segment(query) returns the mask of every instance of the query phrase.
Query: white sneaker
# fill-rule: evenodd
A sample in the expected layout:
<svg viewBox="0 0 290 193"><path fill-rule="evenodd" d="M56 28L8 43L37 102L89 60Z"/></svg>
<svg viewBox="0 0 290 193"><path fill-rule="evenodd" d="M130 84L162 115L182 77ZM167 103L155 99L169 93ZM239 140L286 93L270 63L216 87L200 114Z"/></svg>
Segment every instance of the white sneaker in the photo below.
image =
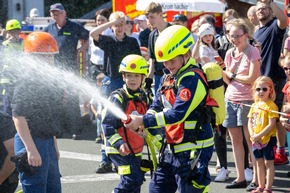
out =
<svg viewBox="0 0 290 193"><path fill-rule="evenodd" d="M253 179L253 172L250 168L246 168L244 171L245 178L247 182L251 182Z"/></svg>
<svg viewBox="0 0 290 193"><path fill-rule="evenodd" d="M223 182L229 179L229 175L228 177L229 172L227 168L226 170L223 166L220 170L220 171L216 177L214 181L217 182Z"/></svg>

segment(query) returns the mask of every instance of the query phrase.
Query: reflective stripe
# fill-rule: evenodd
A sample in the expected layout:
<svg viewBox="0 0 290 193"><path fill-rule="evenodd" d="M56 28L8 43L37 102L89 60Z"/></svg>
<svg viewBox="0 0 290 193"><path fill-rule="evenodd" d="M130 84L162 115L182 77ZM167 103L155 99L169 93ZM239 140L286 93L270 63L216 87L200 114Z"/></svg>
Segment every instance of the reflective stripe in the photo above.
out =
<svg viewBox="0 0 290 193"><path fill-rule="evenodd" d="M191 181L194 188L195 187L197 189L201 189L205 188L206 190L206 186L198 184L198 183L193 180ZM203 192L204 192L204 191L203 190Z"/></svg>
<svg viewBox="0 0 290 193"><path fill-rule="evenodd" d="M105 147L105 150L106 154L119 154L118 150L112 147Z"/></svg>
<svg viewBox="0 0 290 193"><path fill-rule="evenodd" d="M122 104L123 101L121 96L119 94L115 94L114 97L119 100L120 103Z"/></svg>
<svg viewBox="0 0 290 193"><path fill-rule="evenodd" d="M108 142L112 145L118 140L122 139L120 135L118 133L114 134L111 138L110 136L110 139L108 139Z"/></svg>
<svg viewBox="0 0 290 193"><path fill-rule="evenodd" d="M0 84L7 84L11 82L9 78L4 78L0 79Z"/></svg>
<svg viewBox="0 0 290 193"><path fill-rule="evenodd" d="M204 140L200 140L196 141L196 144L195 144L191 142L184 143L175 145L173 146L174 148L174 152L177 153L190 150L195 149L199 149L209 147L214 145L214 137ZM170 148L170 145L168 145L168 148Z"/></svg>
<svg viewBox="0 0 290 193"><path fill-rule="evenodd" d="M157 125L163 127L167 124L166 123L165 121L163 112L158 112L160 113L155 114Z"/></svg>
<svg viewBox="0 0 290 193"><path fill-rule="evenodd" d="M184 129L189 129L187 130L195 129L195 128L197 121L185 121L184 125Z"/></svg>
<svg viewBox="0 0 290 193"><path fill-rule="evenodd" d="M203 192L204 193L209 193L210 189L210 187L208 186L206 186Z"/></svg>
<svg viewBox="0 0 290 193"><path fill-rule="evenodd" d="M120 154L118 150L113 147L109 146L110 147L105 147L105 150L106 154ZM136 153L135 156L142 156L142 152L138 152L140 153Z"/></svg>
<svg viewBox="0 0 290 193"><path fill-rule="evenodd" d="M156 114L157 112L155 110L149 109L147 112L147 114Z"/></svg>
<svg viewBox="0 0 290 193"><path fill-rule="evenodd" d="M130 169L130 165L126 165L122 166L118 166L118 174L121 175L127 175L131 173Z"/></svg>

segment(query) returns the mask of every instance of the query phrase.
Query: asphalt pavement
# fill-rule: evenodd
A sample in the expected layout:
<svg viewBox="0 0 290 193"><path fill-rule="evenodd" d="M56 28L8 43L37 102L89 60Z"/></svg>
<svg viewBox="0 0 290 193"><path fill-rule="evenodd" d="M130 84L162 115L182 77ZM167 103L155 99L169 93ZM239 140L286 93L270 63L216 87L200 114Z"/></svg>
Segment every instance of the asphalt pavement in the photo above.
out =
<svg viewBox="0 0 290 193"><path fill-rule="evenodd" d="M60 161L60 168L62 176L61 180L62 182L62 193L111 193L114 188L119 182L119 177L115 172L104 174L95 174L95 168L100 164L101 158L100 147L102 145L95 143L96 136L94 127L88 127L83 132L80 140L72 140L70 134L65 134L60 138L58 140L58 144L60 151L61 158ZM217 193L241 193L247 191L244 189L225 189L225 186L235 179L236 175L230 142L228 139L228 168L231 173L229 174L230 178L228 181L219 183L213 182L210 185L210 192ZM284 192L285 193L290 193L290 179L286 174L290 169L290 165L284 165L282 166L276 166L275 179L273 188L273 192L278 193ZM213 180L217 174L215 170L216 162L216 155L214 152L209 168ZM146 176L146 180L142 186L142 193L148 193L148 186L150 179L149 173ZM19 186L17 190L21 190L21 186Z"/></svg>

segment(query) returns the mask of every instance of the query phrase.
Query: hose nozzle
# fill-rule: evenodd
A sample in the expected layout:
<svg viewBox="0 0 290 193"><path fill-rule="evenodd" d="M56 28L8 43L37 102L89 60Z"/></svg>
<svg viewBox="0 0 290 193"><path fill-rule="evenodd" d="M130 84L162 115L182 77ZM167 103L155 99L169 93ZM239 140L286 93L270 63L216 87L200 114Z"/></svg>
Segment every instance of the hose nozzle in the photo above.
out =
<svg viewBox="0 0 290 193"><path fill-rule="evenodd" d="M129 124L132 120L132 118L128 115L126 115L126 120L123 119L122 122L125 124Z"/></svg>

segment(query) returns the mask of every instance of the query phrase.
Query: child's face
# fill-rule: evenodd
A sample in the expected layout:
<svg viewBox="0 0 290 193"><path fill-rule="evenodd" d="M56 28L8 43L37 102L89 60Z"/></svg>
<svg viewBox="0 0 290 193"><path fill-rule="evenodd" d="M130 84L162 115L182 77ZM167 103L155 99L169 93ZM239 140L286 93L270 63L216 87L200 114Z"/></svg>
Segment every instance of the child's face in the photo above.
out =
<svg viewBox="0 0 290 193"><path fill-rule="evenodd" d="M100 87L102 86L102 81L97 80L96 83L97 86Z"/></svg>
<svg viewBox="0 0 290 193"><path fill-rule="evenodd" d="M259 101L267 101L269 98L270 93L272 92L270 87L268 86L269 85L263 82L259 82L256 86L255 90L256 90L255 94L259 99Z"/></svg>
<svg viewBox="0 0 290 193"><path fill-rule="evenodd" d="M285 63L283 67L284 71L287 76L288 80L290 80L290 60L285 60Z"/></svg>
<svg viewBox="0 0 290 193"><path fill-rule="evenodd" d="M203 36L202 41L207 44L209 44L207 45L211 44L214 38L214 36L210 34L206 34L208 35Z"/></svg>
<svg viewBox="0 0 290 193"><path fill-rule="evenodd" d="M140 87L143 80L143 75L141 74L132 73L128 72L125 72L123 75L123 79L128 88L134 91L138 90Z"/></svg>
<svg viewBox="0 0 290 193"><path fill-rule="evenodd" d="M164 62L164 66L169 70L172 75L176 74L183 65L184 58L180 57L182 56L178 56L170 60Z"/></svg>

